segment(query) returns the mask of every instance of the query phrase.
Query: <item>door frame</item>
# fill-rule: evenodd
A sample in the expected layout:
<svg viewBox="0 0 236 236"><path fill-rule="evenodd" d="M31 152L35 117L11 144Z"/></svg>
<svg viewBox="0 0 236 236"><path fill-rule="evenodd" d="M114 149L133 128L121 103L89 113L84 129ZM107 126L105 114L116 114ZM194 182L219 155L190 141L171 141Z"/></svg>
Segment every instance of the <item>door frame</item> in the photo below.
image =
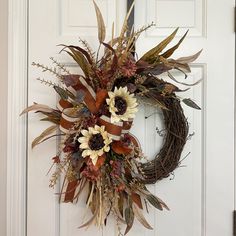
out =
<svg viewBox="0 0 236 236"><path fill-rule="evenodd" d="M28 19L29 11L28 13L29 0L8 0L8 100L7 105L8 109L7 118L8 122L7 127L7 207L7 236L25 236L27 232L27 162L27 116L21 117L19 115L24 108L27 107L28 89Z"/></svg>
<svg viewBox="0 0 236 236"><path fill-rule="evenodd" d="M7 127L7 236L26 236L26 231L27 193L26 195L27 189L27 117L18 116L27 105L27 99L28 49L28 0L8 0L8 7L8 105L8 111L7 118L8 122Z"/></svg>

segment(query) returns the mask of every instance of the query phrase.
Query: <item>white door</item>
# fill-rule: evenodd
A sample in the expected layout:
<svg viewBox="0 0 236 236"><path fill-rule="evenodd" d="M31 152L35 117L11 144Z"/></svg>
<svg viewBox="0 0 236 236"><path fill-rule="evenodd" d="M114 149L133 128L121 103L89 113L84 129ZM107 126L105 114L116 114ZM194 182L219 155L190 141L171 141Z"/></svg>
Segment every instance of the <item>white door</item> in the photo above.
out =
<svg viewBox="0 0 236 236"><path fill-rule="evenodd" d="M190 134L195 133L188 142L183 153L183 161L178 169L168 178L149 188L164 200L170 208L171 212L158 212L152 209L147 217L154 227L152 231L145 230L137 221L129 235L166 236L232 236L232 214L234 207L234 61L235 43L233 20L234 0L217 1L209 0L136 0L135 15L135 27L138 28L153 21L158 25L144 34L135 47L140 56L176 28L180 27L179 36L189 29L188 37L174 56L179 57L193 54L203 48L203 53L196 63L192 64L192 72L188 79L187 83L192 83L203 78L203 82L180 96L193 98L202 108L201 112L184 107L190 124ZM55 107L57 99L53 89L40 83L36 78L50 79L54 76L43 73L37 68L30 65L33 61L47 65L51 65L51 56L68 66L69 70L74 71L78 70L68 56L58 54L59 50L58 44L71 44L75 45L79 43L79 37L88 41L94 49L98 47L95 12L93 8L92 0L30 0L29 5L29 61L28 104L35 102L51 105ZM28 122L28 183L27 206L27 236L48 236L105 235L113 236L117 235L116 226L113 220L108 221L108 226L102 230L92 227L87 230L78 228L83 220L87 208L82 200L78 205L67 204L58 204L58 198L55 194L59 189L48 189L50 175L46 176L47 171L50 167L51 159L57 153L57 146L56 139L46 142L31 151L31 141L50 124L39 122L39 114L30 114ZM143 118L154 111L147 107L143 107L137 116L133 130L140 140L145 154L151 159L161 146L161 139L156 131L156 127L161 128L161 117L158 113L147 119ZM104 16L107 32L111 32L113 20L118 31L126 11L126 0L96 0Z"/></svg>

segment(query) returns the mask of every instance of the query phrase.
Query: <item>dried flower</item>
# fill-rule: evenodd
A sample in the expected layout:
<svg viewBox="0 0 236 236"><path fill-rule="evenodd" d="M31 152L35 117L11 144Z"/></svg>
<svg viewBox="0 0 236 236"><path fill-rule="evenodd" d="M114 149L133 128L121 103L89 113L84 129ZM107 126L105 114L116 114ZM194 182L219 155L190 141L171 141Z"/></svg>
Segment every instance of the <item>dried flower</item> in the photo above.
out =
<svg viewBox="0 0 236 236"><path fill-rule="evenodd" d="M81 173L83 176L92 181L97 181L100 176L101 176L101 172L100 172L99 168L96 167L93 163L91 159L90 158L87 162L87 165Z"/></svg>
<svg viewBox="0 0 236 236"><path fill-rule="evenodd" d="M134 99L134 94L130 94L127 89L127 87L120 87L119 89L115 88L114 92L108 92L109 98L105 100L109 106L109 110L111 114L111 121L112 123L121 121L127 121L131 118L135 118L135 113L138 111L137 106L137 101L135 97Z"/></svg>
<svg viewBox="0 0 236 236"><path fill-rule="evenodd" d="M133 60L129 59L125 61L120 68L120 70L123 75L124 76L129 78L130 77L134 76L136 72L137 68L135 62Z"/></svg>
<svg viewBox="0 0 236 236"><path fill-rule="evenodd" d="M93 164L95 165L99 156L101 156L105 153L103 152L107 152L111 149L109 145L112 141L110 137L108 135L107 131L105 131L105 126L101 126L95 125L94 128L90 127L86 131L85 129L81 131L83 137L81 137L77 140L82 144L80 144L80 148L85 150L81 153L83 157L87 157L87 156L91 158Z"/></svg>

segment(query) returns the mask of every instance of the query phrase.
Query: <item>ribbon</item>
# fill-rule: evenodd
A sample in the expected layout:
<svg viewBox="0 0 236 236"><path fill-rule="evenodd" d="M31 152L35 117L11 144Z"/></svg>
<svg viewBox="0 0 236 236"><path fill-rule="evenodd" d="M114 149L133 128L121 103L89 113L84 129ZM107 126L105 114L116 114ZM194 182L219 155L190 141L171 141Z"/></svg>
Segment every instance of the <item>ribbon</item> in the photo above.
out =
<svg viewBox="0 0 236 236"><path fill-rule="evenodd" d="M84 93L84 102L87 107L91 113L96 114L98 111L98 107L96 103L100 96L100 94L96 94L92 88L86 81L83 77L79 76L76 84L72 86L68 86L67 89L76 97L77 91L82 90ZM63 133L74 132L73 128L75 123L81 119L77 115L73 115L74 109L72 103L68 100L60 99L56 107L62 112L60 123L60 129ZM99 125L103 125L108 133L112 139L116 141L120 140L123 135L128 133L133 123L133 119L130 119L127 121L112 123L110 117L102 115L98 119Z"/></svg>
<svg viewBox="0 0 236 236"><path fill-rule="evenodd" d="M102 91L96 94L90 85L86 81L83 77L76 77L78 78L76 82L73 86L68 86L67 89L75 96L77 95L77 91L82 90L84 93L84 100L83 98L85 104L92 114L96 114L98 111L102 102L105 101L106 95L107 97L107 92ZM123 135L128 134L133 122L133 119L130 119L127 121L112 123L110 117L105 115L101 115L98 119L98 124L105 126L105 130L107 131L109 135L114 141L113 145L118 146L122 154L125 154L124 149L128 153L132 150L129 148L122 148L122 144L120 140ZM64 133L72 133L77 131L73 129L75 125L80 119L76 113L76 109L74 109L73 105L68 98L67 100L60 99L56 107L62 112L60 123L60 130ZM63 202L72 202L75 200L75 196L77 196L78 188L79 181L77 180L69 181L69 182L65 180L67 183L64 182L63 189L65 190ZM132 142L135 146L139 146L137 139L133 135L129 134ZM115 149L115 146L112 148Z"/></svg>

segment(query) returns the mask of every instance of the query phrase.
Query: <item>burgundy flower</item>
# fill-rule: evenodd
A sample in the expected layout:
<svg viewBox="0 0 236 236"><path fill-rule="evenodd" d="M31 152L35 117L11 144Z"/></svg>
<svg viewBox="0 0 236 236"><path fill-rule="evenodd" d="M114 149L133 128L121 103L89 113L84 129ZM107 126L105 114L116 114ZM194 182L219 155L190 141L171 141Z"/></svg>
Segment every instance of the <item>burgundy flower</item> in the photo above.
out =
<svg viewBox="0 0 236 236"><path fill-rule="evenodd" d="M137 69L136 65L134 61L130 59L128 59L120 68L121 73L126 77L129 77L127 78L134 76L134 73L135 75Z"/></svg>

